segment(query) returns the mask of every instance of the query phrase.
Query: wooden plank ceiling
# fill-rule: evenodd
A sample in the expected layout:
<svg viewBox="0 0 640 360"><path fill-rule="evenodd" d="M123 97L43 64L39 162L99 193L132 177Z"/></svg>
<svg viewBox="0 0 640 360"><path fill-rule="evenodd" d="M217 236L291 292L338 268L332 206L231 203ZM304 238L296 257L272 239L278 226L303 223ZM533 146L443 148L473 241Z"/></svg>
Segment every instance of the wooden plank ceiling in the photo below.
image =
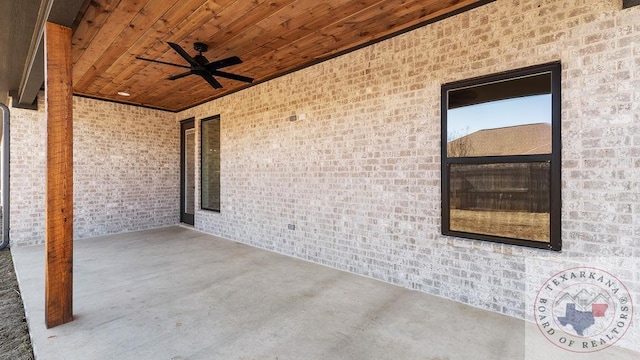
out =
<svg viewBox="0 0 640 360"><path fill-rule="evenodd" d="M214 89L201 77L192 75L176 80L166 80L169 76L181 73L187 69L138 60L137 56L167 62L188 65L166 42L178 43L192 56L197 53L193 48L194 42L205 42L210 48L204 55L210 61L238 55L244 62L221 70L254 78L254 84L270 79L420 24L488 2L485 0L238 0L87 0L76 21L72 43L73 67L73 86L75 94L175 111L179 111L250 86L243 82L215 77L223 85L223 89ZM117 95L120 91L129 92L130 98Z"/></svg>

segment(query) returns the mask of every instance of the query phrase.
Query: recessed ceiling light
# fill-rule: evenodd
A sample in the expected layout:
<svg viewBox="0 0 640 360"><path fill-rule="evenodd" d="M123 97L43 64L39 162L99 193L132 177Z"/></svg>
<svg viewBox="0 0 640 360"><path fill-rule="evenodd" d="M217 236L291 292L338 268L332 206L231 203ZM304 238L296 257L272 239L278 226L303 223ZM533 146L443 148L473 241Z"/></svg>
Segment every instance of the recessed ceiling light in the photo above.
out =
<svg viewBox="0 0 640 360"><path fill-rule="evenodd" d="M118 95L127 97L130 96L130 93L122 91L120 91L116 93L118 94Z"/></svg>

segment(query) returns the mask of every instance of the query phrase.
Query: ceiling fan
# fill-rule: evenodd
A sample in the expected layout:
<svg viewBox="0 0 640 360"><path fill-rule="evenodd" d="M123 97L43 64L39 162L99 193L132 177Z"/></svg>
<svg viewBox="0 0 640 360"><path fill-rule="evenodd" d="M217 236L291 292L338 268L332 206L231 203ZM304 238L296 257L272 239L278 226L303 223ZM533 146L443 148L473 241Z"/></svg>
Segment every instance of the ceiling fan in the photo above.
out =
<svg viewBox="0 0 640 360"><path fill-rule="evenodd" d="M242 60L238 57L234 56L220 60L210 62L202 54L208 50L207 44L199 42L194 42L194 48L199 54L192 57L179 45L171 42L167 42L170 47L174 50L188 62L189 66L140 57L136 57L136 59L190 69L188 71L168 77L167 80L175 80L190 75L199 75L211 85L215 90L224 87L213 77L216 76L226 78L243 82L252 83L254 79L249 77L238 75L218 70L233 65L241 64Z"/></svg>

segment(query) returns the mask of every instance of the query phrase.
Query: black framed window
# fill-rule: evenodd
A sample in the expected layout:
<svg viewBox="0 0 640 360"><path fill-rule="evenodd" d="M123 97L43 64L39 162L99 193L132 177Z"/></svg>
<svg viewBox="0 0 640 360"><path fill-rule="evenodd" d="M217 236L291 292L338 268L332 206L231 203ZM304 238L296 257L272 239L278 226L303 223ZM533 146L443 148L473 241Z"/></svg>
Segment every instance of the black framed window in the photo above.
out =
<svg viewBox="0 0 640 360"><path fill-rule="evenodd" d="M221 187L220 176L220 165L221 161L220 152L220 115L212 116L201 120L201 209L216 211L220 212L220 205L221 201L220 192Z"/></svg>
<svg viewBox="0 0 640 360"><path fill-rule="evenodd" d="M442 233L446 235L557 250L561 250L560 216L561 208L561 137L560 130L561 100L560 87L561 67L558 62L442 85Z"/></svg>

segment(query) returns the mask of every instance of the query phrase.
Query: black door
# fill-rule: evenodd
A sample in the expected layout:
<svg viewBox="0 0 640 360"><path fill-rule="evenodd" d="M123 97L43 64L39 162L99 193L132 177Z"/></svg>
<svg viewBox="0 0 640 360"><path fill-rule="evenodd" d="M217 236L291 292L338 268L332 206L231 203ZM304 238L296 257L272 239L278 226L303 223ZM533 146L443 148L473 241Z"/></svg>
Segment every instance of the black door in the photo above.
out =
<svg viewBox="0 0 640 360"><path fill-rule="evenodd" d="M194 225L195 201L195 172L196 168L195 151L195 138L194 118L181 121L181 149L180 153L181 165L181 170L180 182L181 186L180 197L180 221L187 224Z"/></svg>

